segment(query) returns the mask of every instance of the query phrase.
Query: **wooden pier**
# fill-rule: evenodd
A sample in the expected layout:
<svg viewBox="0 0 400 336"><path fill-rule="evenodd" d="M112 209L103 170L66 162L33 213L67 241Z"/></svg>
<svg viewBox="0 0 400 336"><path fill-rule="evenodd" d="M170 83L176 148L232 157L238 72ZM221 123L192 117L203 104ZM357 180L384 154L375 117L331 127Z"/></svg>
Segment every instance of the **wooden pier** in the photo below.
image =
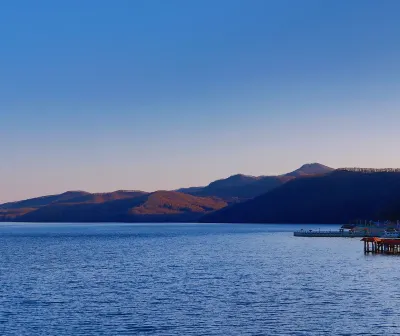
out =
<svg viewBox="0 0 400 336"><path fill-rule="evenodd" d="M383 254L400 254L400 239L387 238L371 237L364 237L364 238L360 240L364 242L364 253Z"/></svg>

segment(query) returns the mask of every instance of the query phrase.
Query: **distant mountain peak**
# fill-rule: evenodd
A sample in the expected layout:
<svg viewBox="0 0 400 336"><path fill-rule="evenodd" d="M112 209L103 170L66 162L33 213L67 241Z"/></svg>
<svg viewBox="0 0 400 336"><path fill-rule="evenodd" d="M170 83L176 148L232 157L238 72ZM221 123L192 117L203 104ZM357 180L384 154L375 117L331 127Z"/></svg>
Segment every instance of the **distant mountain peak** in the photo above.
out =
<svg viewBox="0 0 400 336"><path fill-rule="evenodd" d="M251 175L242 174L238 173L240 174L235 174L228 177L227 179L247 179L251 180L252 179L258 179L259 177Z"/></svg>
<svg viewBox="0 0 400 336"><path fill-rule="evenodd" d="M300 169L305 168L324 168L333 169L325 165L315 162L313 163L309 163L303 164L300 168Z"/></svg>
<svg viewBox="0 0 400 336"><path fill-rule="evenodd" d="M332 172L334 169L325 165L318 163L307 163L305 164L304 164L299 168L287 174L284 175L287 176L291 176L296 177L312 175L317 175L326 174Z"/></svg>
<svg viewBox="0 0 400 336"><path fill-rule="evenodd" d="M91 193L81 190L70 190L59 194L64 196L69 195L75 195L77 194L82 195L86 195ZM47 197L45 196L40 196L43 197Z"/></svg>

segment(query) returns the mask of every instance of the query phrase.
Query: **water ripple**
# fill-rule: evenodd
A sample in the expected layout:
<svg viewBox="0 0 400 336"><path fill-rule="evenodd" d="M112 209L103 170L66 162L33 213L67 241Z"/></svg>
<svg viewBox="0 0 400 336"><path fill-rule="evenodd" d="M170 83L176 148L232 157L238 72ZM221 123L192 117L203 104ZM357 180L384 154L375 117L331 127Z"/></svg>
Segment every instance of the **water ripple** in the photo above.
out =
<svg viewBox="0 0 400 336"><path fill-rule="evenodd" d="M62 226L30 225L26 227L16 225L0 226L0 335L260 335L400 335L400 323L396 313L400 302L398 260L390 256L364 256L359 240L322 238L318 239L294 238L291 234L293 227L250 225L163 225L147 226L106 224Z"/></svg>

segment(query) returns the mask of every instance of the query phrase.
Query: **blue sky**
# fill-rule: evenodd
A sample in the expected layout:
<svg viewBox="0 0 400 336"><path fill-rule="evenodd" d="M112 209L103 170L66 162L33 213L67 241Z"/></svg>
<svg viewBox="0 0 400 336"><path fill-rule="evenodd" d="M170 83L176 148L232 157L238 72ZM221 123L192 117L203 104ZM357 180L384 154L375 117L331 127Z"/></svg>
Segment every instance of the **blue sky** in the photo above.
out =
<svg viewBox="0 0 400 336"><path fill-rule="evenodd" d="M400 2L396 0L177 0L61 1L39 0L15 0L0 4L1 71L0 76L0 136L3 161L0 166L0 202L75 189L97 192L121 189L139 189L148 191L206 184L213 180L236 173L259 175L282 173L292 170L307 162L320 162L331 166L400 167L400 160L395 154L399 144L400 70Z"/></svg>

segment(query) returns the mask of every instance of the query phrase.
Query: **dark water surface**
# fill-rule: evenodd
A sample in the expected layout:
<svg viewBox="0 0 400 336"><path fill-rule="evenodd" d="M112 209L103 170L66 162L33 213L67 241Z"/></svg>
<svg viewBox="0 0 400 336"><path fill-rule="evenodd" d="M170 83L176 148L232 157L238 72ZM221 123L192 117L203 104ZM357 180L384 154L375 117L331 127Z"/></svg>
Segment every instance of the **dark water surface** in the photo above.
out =
<svg viewBox="0 0 400 336"><path fill-rule="evenodd" d="M365 256L360 239L342 238L307 238L293 237L291 232L300 227L291 225L157 225L128 225L114 224L78 225L0 224L0 335L389 335L400 334L400 256Z"/></svg>

